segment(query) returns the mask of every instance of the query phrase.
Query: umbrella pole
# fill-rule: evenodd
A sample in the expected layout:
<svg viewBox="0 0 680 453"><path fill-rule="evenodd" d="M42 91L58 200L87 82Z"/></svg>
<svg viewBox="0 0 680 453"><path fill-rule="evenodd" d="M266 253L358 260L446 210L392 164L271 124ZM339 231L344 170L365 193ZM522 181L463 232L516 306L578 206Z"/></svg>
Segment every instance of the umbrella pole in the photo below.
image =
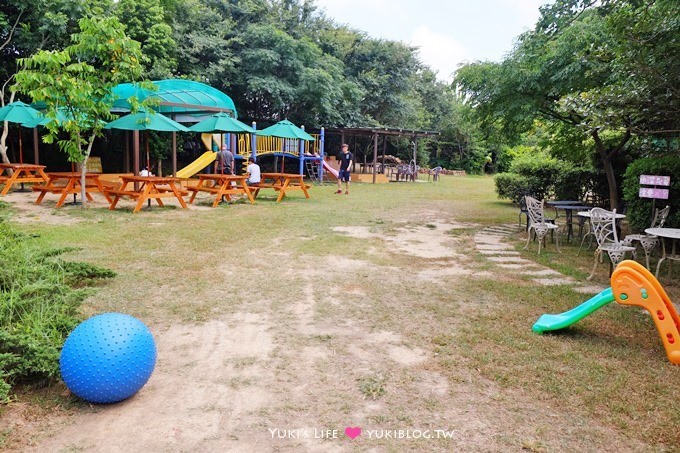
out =
<svg viewBox="0 0 680 453"><path fill-rule="evenodd" d="M139 142L140 138L138 130L133 130L133 161L134 169L133 167L134 175L139 176L140 152L140 144ZM134 184L135 190L139 189L138 183L135 180Z"/></svg>
<svg viewBox="0 0 680 453"><path fill-rule="evenodd" d="M19 158L20 164L23 164L23 158L22 139L21 128L18 129L19 133ZM22 187L23 189L23 185L22 183Z"/></svg>
<svg viewBox="0 0 680 453"><path fill-rule="evenodd" d="M19 156L20 164L23 164L22 140L21 128L19 128ZM20 189L17 191L22 192L27 192L28 190L24 188L24 184L22 181Z"/></svg>
<svg viewBox="0 0 680 453"><path fill-rule="evenodd" d="M36 126L35 128L33 128L34 149L34 158L35 164L39 164L39 158L38 139L39 141L38 130Z"/></svg>

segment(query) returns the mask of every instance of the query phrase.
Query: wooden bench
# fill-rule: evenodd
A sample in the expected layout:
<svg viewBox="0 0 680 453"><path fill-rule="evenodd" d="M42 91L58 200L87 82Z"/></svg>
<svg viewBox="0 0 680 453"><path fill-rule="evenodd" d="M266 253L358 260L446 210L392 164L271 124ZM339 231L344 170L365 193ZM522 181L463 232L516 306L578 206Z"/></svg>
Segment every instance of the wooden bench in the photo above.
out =
<svg viewBox="0 0 680 453"><path fill-rule="evenodd" d="M117 189L106 189L105 192L109 195L113 195L118 197L127 196L134 199L138 199L142 194L141 192L132 191Z"/></svg>
<svg viewBox="0 0 680 453"><path fill-rule="evenodd" d="M193 203L199 192L206 192L214 195L212 206L216 208L224 198L231 202L231 195L236 195L243 194L247 196L251 204L255 202L249 187L246 184L246 176L227 175L203 174L199 176L199 180L197 185L185 188L193 193L188 203Z"/></svg>

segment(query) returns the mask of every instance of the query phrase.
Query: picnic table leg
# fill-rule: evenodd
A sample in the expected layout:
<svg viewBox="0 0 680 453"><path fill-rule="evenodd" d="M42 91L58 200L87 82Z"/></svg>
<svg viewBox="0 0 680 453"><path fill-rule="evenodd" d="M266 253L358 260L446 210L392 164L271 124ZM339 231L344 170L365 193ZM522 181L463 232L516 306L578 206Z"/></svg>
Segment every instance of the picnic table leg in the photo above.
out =
<svg viewBox="0 0 680 453"><path fill-rule="evenodd" d="M289 180L290 179L286 178L283 184L279 190L279 195L276 201L279 202L282 200L285 195L286 190L289 184Z"/></svg>
<svg viewBox="0 0 680 453"><path fill-rule="evenodd" d="M100 193L103 194L103 195L108 202L111 203L111 199L109 195L106 193L105 188L99 178L96 178L96 185Z"/></svg>
<svg viewBox="0 0 680 453"><path fill-rule="evenodd" d="M169 185L173 193L180 203L181 207L185 209L187 208L187 206L184 200L179 192L176 187L173 181L170 181Z"/></svg>
<svg viewBox="0 0 680 453"><path fill-rule="evenodd" d="M303 179L301 176L300 180L301 188L304 193L306 198L309 199L310 197Z"/></svg>
<svg viewBox="0 0 680 453"><path fill-rule="evenodd" d="M71 193L72 189L74 189L74 183L72 179L69 179L67 185L63 188L61 196L56 205L57 208L61 207L64 203L67 196Z"/></svg>
<svg viewBox="0 0 680 453"><path fill-rule="evenodd" d="M14 183L15 183L20 172L19 170L15 171L14 171L12 175L6 180L5 185L5 186L0 194L0 196L5 196L9 191Z"/></svg>
<svg viewBox="0 0 680 453"><path fill-rule="evenodd" d="M45 196L48 191L48 189L50 186L50 184L47 184L45 188L45 190L41 190L41 192L34 204L38 205L41 203Z"/></svg>
<svg viewBox="0 0 680 453"><path fill-rule="evenodd" d="M109 207L109 210L114 210L121 196L117 194L115 194L113 199Z"/></svg>
<svg viewBox="0 0 680 453"><path fill-rule="evenodd" d="M246 194L251 204L254 204L254 199L252 195L249 187L245 180L242 180L241 183L244 193Z"/></svg>

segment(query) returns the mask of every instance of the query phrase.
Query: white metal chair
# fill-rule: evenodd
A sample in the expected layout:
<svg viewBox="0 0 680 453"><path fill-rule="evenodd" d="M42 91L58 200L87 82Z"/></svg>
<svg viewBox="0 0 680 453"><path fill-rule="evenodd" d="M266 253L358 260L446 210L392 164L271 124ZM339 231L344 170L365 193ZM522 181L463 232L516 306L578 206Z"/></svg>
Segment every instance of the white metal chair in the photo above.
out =
<svg viewBox="0 0 680 453"><path fill-rule="evenodd" d="M590 280L594 275L597 267L598 261L602 261L602 256L604 252L609 256L610 264L610 275L613 270L620 262L624 260L626 252L633 252L635 248L621 243L618 238L615 218L616 210L608 211L601 208L592 208L590 219L592 230L598 245L595 251L595 255L593 269L587 279Z"/></svg>
<svg viewBox="0 0 680 453"><path fill-rule="evenodd" d="M635 242L639 242L643 249L645 254L646 267L650 270L650 263L649 258L651 253L659 242L659 237L643 233L641 234L632 234L626 235L621 242L625 245L634 247L633 258L636 258L637 250ZM670 207L668 204L666 207L660 210L655 208L655 212L650 228L662 228L664 225L670 211Z"/></svg>
<svg viewBox="0 0 680 453"><path fill-rule="evenodd" d="M538 254L540 254L542 242L543 243L548 232L556 232L559 228L556 224L545 219L543 201L539 201L531 196L525 196L526 207L529 224L527 232L528 235L527 242L524 249L527 249L532 237L532 229L535 234L538 241ZM555 235L556 248L559 253L559 235Z"/></svg>

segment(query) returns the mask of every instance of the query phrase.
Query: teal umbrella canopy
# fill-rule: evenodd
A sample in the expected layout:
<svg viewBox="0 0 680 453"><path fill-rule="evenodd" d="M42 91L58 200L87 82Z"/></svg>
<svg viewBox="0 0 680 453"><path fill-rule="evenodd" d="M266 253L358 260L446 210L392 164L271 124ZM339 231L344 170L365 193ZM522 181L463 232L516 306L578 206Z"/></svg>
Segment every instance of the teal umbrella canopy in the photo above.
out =
<svg viewBox="0 0 680 453"><path fill-rule="evenodd" d="M0 122L6 121L23 125L25 123L34 121L40 117L40 112L29 105L20 101L16 101L6 105L5 107L0 108ZM23 151L21 133L19 130L19 162L23 164Z"/></svg>
<svg viewBox="0 0 680 453"><path fill-rule="evenodd" d="M219 112L196 124L190 127L189 130L194 132L215 133L256 133L255 129L240 121L230 116L223 112Z"/></svg>
<svg viewBox="0 0 680 453"><path fill-rule="evenodd" d="M22 123L23 127L32 128L39 126L45 126L54 119L44 116L42 113L39 113L38 117L34 120ZM63 110L59 109L56 116L54 120L59 124L62 124L70 119L70 115L67 115Z"/></svg>
<svg viewBox="0 0 680 453"><path fill-rule="evenodd" d="M299 139L309 141L313 141L316 139L302 129L296 126L288 120L283 120L267 128L257 131L256 134L263 136L271 136L292 139Z"/></svg>
<svg viewBox="0 0 680 453"><path fill-rule="evenodd" d="M136 130L148 130L172 132L189 132L189 129L184 126L161 114L153 112L142 111L136 113L123 116L107 124L104 128L109 129Z"/></svg>
<svg viewBox="0 0 680 453"><path fill-rule="evenodd" d="M4 107L0 108L0 121L5 121L22 124L28 122L34 121L40 116L40 112L29 105L17 100L16 102L8 104Z"/></svg>

